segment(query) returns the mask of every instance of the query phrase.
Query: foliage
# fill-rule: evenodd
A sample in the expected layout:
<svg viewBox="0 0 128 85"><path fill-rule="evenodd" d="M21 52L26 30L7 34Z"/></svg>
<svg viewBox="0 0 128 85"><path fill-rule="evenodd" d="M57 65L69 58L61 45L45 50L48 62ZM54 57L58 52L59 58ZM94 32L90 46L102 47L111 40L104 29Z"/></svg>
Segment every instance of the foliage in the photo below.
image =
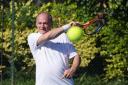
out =
<svg viewBox="0 0 128 85"><path fill-rule="evenodd" d="M127 75L123 74L127 71L127 66L128 66L127 62L128 60L127 56L128 50L127 52L128 48L128 47L126 43L127 41L127 34L123 33L123 27L119 25L122 24L122 25L124 24L118 21L118 23L116 20L113 20L109 22L112 23L113 26L111 26L113 27L109 26L105 29L103 30L103 34L100 34L97 38L97 40L99 36L100 40L97 41L101 43L100 45L99 45L101 49L100 54L105 57L106 57L106 60L107 64L105 69L106 71L106 77L108 77L110 79L114 77L118 77L116 76L120 77L123 76L123 77ZM107 30L107 34L106 32Z"/></svg>
<svg viewBox="0 0 128 85"><path fill-rule="evenodd" d="M97 47L99 56L102 56L105 61L107 61L103 63L105 67L104 69L105 71L105 75L107 79L117 78L124 77L124 76L127 77L126 73L128 72L127 70L128 66L128 56L127 58L128 52L128 40L127 36L128 32L128 25L127 27L128 20L128 16L126 12L127 12L128 8L128 1L124 0L89 0L75 0L79 6L80 10L81 9L86 11L81 11L80 14L84 19L89 16L93 16L98 12L103 12L107 13L107 19L109 20L107 25L105 26L103 30L101 30L99 34L96 34L95 41L96 39L95 46ZM88 15L85 15L86 14Z"/></svg>
<svg viewBox="0 0 128 85"><path fill-rule="evenodd" d="M93 76L89 76L84 73L84 74L78 76L80 77L75 77L74 79L75 85L127 85L128 83L128 81L125 79L119 79L121 80L116 79L111 81L106 81L98 76L93 77L95 76L91 77ZM21 73L23 74L19 73L21 74L17 73L15 74L18 74L14 80L16 81L14 81L16 85L34 85L35 83L34 75L33 77L32 74L34 73ZM6 79L2 81L2 85L10 85L11 81L10 79ZM1 80L0 82L1 84Z"/></svg>
<svg viewBox="0 0 128 85"><path fill-rule="evenodd" d="M35 31L34 24L35 20L34 19L37 15L39 13L43 11L47 11L48 12L55 18L53 18L54 24L53 22L53 27L62 26L62 24L65 24L73 20L76 20L78 16L76 15L79 14L79 11L77 12L76 13L77 5L74 3L70 5L63 4L51 3L45 4L43 5L39 8L32 5L31 2L27 2L26 4L24 3L15 3L15 39L15 50L14 48L15 52L14 61L16 69L17 70L24 71L22 70L30 71L32 68L33 70L34 62L30 52L29 48L27 44L27 37L29 33ZM6 22L4 23L6 28L3 33L4 36L3 37L4 42L3 47L4 53L4 57L6 57L6 61L8 61L9 62L12 56L11 53L13 49L12 48L11 42L12 42L11 28L11 24L12 20L11 19L12 9L10 9L10 12L6 12L5 16L7 16L5 19ZM80 53L82 57L83 61L82 66L87 66L87 65L90 61L90 60L94 58L94 55L96 51L96 48L94 49L93 44L95 40L93 37L87 38L86 37L82 39L90 39L87 43L83 44L82 48L87 46L86 50L81 51ZM87 55L85 57L84 55L85 51ZM81 43L85 42L84 41L84 40L80 42ZM95 51L93 53L92 50L94 50ZM75 46L77 47L77 45ZM79 50L81 49L77 49ZM78 47L79 48L79 45Z"/></svg>
<svg viewBox="0 0 128 85"><path fill-rule="evenodd" d="M95 47L96 45L95 38L92 36L90 36L84 35L82 39L78 42L74 43L77 50L81 57L82 62L81 60L81 66L83 67L88 66L88 65L91 61L92 60L95 58L95 54L98 53L99 49Z"/></svg>
<svg viewBox="0 0 128 85"><path fill-rule="evenodd" d="M82 59L82 61L81 66L85 67L86 66L87 67L94 58L100 56L106 62L103 62L105 74L106 79L118 78L123 77L128 77L127 72L128 72L127 68L128 68L128 38L128 17L127 13L128 7L128 1L126 0L66 0L64 4L56 3L45 3L41 5L43 6L38 7L32 4L31 0L26 3L20 2L22 3L15 3L15 45L15 54L14 61L16 69L17 70L22 71L26 71L28 72L33 69L34 63L33 59L28 46L27 43L27 38L28 34L36 30L35 25L35 18L37 14L43 11L46 11L50 13L53 17L53 28L59 26L61 26L73 20L75 21L79 21L82 23L86 22L86 21L95 16L97 12L104 12L108 14L107 19L109 20L107 24L99 33L91 36L87 35L83 35L85 36L79 41L73 44L76 48ZM10 59L12 50L11 44L12 40L11 36L12 18L12 7L9 8L5 8L4 11L4 22L5 30L4 28L3 38L4 42L3 47L1 45L0 48L4 53L4 65L0 67L0 69L5 69L6 67L5 66L9 67L10 65ZM1 41L3 39L1 38L0 38ZM0 13L2 13L1 9ZM2 35L1 33L0 31L0 35ZM1 19L0 22L2 22Z"/></svg>

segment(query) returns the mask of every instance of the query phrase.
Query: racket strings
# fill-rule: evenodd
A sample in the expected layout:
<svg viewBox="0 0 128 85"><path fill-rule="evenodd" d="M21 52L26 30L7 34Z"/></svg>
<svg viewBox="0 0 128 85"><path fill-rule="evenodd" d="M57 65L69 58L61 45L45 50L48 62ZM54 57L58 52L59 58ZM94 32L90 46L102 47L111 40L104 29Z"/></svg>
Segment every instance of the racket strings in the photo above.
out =
<svg viewBox="0 0 128 85"><path fill-rule="evenodd" d="M98 19L95 21L91 24L90 23L90 27L89 25L85 27L87 28L84 29L85 33L89 35L94 34L100 31L101 29L106 23L105 19Z"/></svg>

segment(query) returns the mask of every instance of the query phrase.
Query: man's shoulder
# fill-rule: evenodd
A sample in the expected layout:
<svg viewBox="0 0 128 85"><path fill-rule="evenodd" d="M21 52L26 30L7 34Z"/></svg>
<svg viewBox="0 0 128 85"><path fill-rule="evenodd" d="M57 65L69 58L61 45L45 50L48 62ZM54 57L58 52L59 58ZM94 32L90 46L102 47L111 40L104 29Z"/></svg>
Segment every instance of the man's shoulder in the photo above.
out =
<svg viewBox="0 0 128 85"><path fill-rule="evenodd" d="M36 36L41 35L39 33L35 32L33 33L31 33L27 36L29 37L27 38Z"/></svg>
<svg viewBox="0 0 128 85"><path fill-rule="evenodd" d="M31 36L36 35L39 33L34 32L32 33L31 33L27 36Z"/></svg>
<svg viewBox="0 0 128 85"><path fill-rule="evenodd" d="M34 33L30 33L27 38L28 40L32 40L38 37L39 35L40 37L40 34L35 32Z"/></svg>

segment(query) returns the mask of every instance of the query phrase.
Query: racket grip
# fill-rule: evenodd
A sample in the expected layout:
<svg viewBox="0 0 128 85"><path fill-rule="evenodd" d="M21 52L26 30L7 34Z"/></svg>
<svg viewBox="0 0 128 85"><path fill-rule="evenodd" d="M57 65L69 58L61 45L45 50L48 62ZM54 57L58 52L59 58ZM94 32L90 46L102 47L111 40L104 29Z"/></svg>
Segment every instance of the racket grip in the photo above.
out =
<svg viewBox="0 0 128 85"><path fill-rule="evenodd" d="M85 29L91 24L89 23L85 23L84 25L83 23L83 28Z"/></svg>
<svg viewBox="0 0 128 85"><path fill-rule="evenodd" d="M93 19L89 21L82 25L83 28L85 29L97 20L97 18Z"/></svg>

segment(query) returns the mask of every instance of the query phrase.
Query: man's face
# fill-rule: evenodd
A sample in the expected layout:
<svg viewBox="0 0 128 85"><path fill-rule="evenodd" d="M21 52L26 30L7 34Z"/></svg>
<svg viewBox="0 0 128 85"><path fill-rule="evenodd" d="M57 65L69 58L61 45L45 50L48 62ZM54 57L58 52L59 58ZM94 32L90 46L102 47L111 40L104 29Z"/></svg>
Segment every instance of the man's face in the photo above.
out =
<svg viewBox="0 0 128 85"><path fill-rule="evenodd" d="M36 24L38 32L43 33L43 34L49 31L50 29L51 31L51 22L46 14L41 14L37 17L36 22Z"/></svg>

